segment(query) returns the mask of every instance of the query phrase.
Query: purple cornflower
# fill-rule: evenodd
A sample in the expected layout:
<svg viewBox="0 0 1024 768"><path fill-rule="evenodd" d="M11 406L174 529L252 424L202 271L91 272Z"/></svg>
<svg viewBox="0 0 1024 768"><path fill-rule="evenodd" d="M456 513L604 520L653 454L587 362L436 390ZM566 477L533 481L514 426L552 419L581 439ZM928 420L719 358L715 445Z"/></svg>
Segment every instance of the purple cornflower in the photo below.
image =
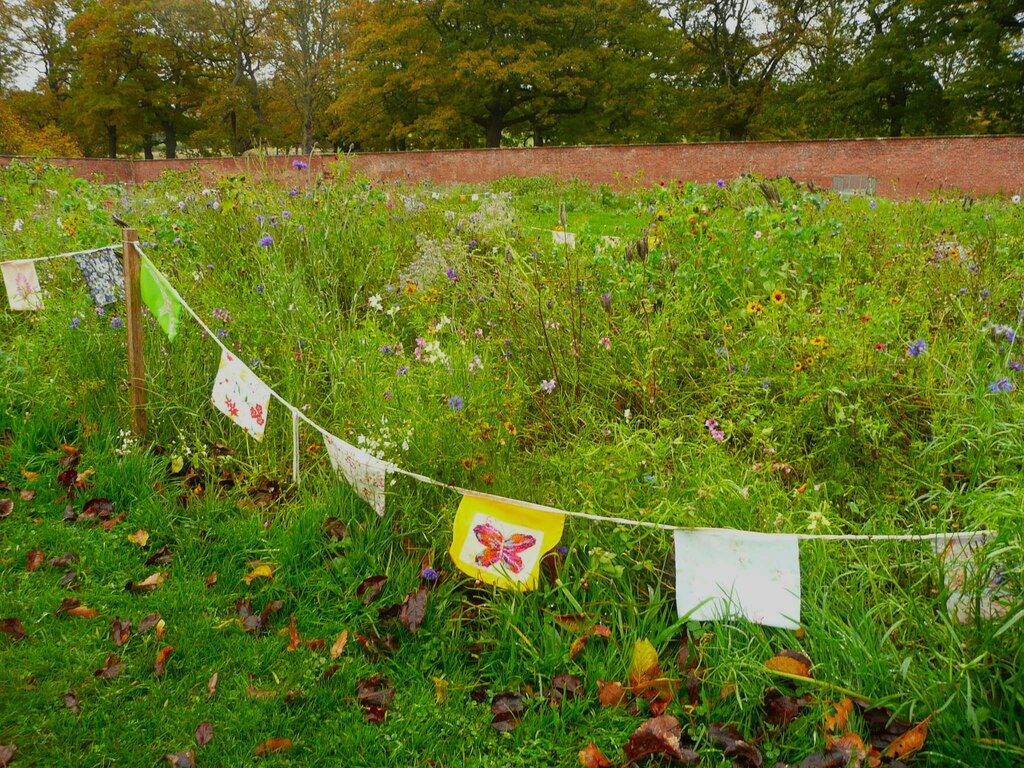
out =
<svg viewBox="0 0 1024 768"><path fill-rule="evenodd" d="M767 391L770 387L770 380L768 379L764 379L761 384L761 388Z"/></svg>
<svg viewBox="0 0 1024 768"><path fill-rule="evenodd" d="M568 548L562 545L558 545L560 546L556 546L555 550L561 557L565 558L568 553Z"/></svg>
<svg viewBox="0 0 1024 768"><path fill-rule="evenodd" d="M291 216L291 212L288 210L283 210L281 214L281 218L284 219L289 219Z"/></svg>
<svg viewBox="0 0 1024 768"><path fill-rule="evenodd" d="M387 355L391 355L395 353L391 345L384 345L379 348L380 352Z"/></svg>
<svg viewBox="0 0 1024 768"><path fill-rule="evenodd" d="M383 397L387 400L391 400L393 398L393 394L390 389L388 389L383 393Z"/></svg>
<svg viewBox="0 0 1024 768"><path fill-rule="evenodd" d="M461 397L456 395L449 398L448 402L448 406L451 410L456 412L461 411L464 407L464 403Z"/></svg>
<svg viewBox="0 0 1024 768"><path fill-rule="evenodd" d="M263 284L257 284L256 289L257 293L262 294L264 293L265 287Z"/></svg>
<svg viewBox="0 0 1024 768"><path fill-rule="evenodd" d="M869 203L869 207L872 211L873 210L877 208L877 204L875 200L871 200Z"/></svg>
<svg viewBox="0 0 1024 768"><path fill-rule="evenodd" d="M403 365L396 370L396 376L402 376L407 373L409 369L407 365Z"/></svg>
<svg viewBox="0 0 1024 768"><path fill-rule="evenodd" d="M292 189L288 191L289 198L290 197L297 197L300 193L298 189Z"/></svg>
<svg viewBox="0 0 1024 768"><path fill-rule="evenodd" d="M722 179L718 179L716 182L716 186L720 189L724 189L726 186L726 182Z"/></svg>
<svg viewBox="0 0 1024 768"><path fill-rule="evenodd" d="M541 389L547 394L551 394L555 389L556 385L556 381L553 379L549 380L542 380L541 385Z"/></svg>
<svg viewBox="0 0 1024 768"><path fill-rule="evenodd" d="M981 293L981 298L984 300L988 298L990 294L990 293L988 289L984 289Z"/></svg>
<svg viewBox="0 0 1024 768"><path fill-rule="evenodd" d="M300 159L292 160L292 167L298 170L304 170L308 168L308 163Z"/></svg>
<svg viewBox="0 0 1024 768"><path fill-rule="evenodd" d="M908 345L907 354L910 357L917 358L923 352L927 351L926 342L920 338Z"/></svg>
<svg viewBox="0 0 1024 768"><path fill-rule="evenodd" d="M110 327L115 330L121 330L124 326L124 320L121 318L116 316L111 318Z"/></svg>
<svg viewBox="0 0 1024 768"><path fill-rule="evenodd" d="M69 327L75 329L79 327L80 322L80 318L76 316L72 318Z"/></svg>
<svg viewBox="0 0 1024 768"><path fill-rule="evenodd" d="M258 244L263 247L268 247L274 243L274 238L268 234L259 239Z"/></svg>
<svg viewBox="0 0 1024 768"><path fill-rule="evenodd" d="M254 370L259 368L263 365L261 359L257 358L251 358L248 364L250 368Z"/></svg>
<svg viewBox="0 0 1024 768"><path fill-rule="evenodd" d="M453 281L458 279L459 277L458 273L451 267L446 268L446 275L448 279Z"/></svg>
<svg viewBox="0 0 1024 768"><path fill-rule="evenodd" d="M1014 384L1006 377L1003 377L998 380L988 383L988 392L991 394L997 394L1001 392L1012 392L1015 388Z"/></svg>
<svg viewBox="0 0 1024 768"><path fill-rule="evenodd" d="M478 243L476 239L471 239L469 242L469 247L473 248L477 247Z"/></svg>
<svg viewBox="0 0 1024 768"><path fill-rule="evenodd" d="M432 568L428 567L422 569L420 575L423 580L429 582L435 582L438 580L439 576L438 572Z"/></svg>
<svg viewBox="0 0 1024 768"><path fill-rule="evenodd" d="M218 328L216 332L218 336L219 337L223 339L228 337L228 332L222 328Z"/></svg>
<svg viewBox="0 0 1024 768"><path fill-rule="evenodd" d="M600 301L603 309L607 312L611 312L612 299L612 295L609 293L603 293L600 297Z"/></svg>
<svg viewBox="0 0 1024 768"><path fill-rule="evenodd" d="M1018 361L1010 361L1006 364L1009 368L1015 371L1020 372L1024 369L1024 364Z"/></svg>

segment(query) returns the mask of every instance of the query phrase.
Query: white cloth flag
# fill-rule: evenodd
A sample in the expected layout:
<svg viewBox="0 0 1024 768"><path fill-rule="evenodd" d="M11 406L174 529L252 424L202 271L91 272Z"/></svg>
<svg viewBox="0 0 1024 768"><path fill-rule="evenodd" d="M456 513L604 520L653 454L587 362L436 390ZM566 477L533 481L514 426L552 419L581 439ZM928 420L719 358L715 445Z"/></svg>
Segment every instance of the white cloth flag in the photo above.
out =
<svg viewBox="0 0 1024 768"><path fill-rule="evenodd" d="M790 535L762 534L727 530L705 531L675 530L674 534L676 573L677 608L679 616L689 615L691 619L704 621L743 617L755 623L790 629L799 629L800 611L800 579L798 538Z"/></svg>
<svg viewBox="0 0 1024 768"><path fill-rule="evenodd" d="M576 237L575 233L557 230L553 230L552 233L553 239L553 243L557 245L562 244L567 245L570 249L574 249L576 246Z"/></svg>
<svg viewBox="0 0 1024 768"><path fill-rule="evenodd" d="M945 585L948 591L947 611L959 624L967 624L977 617L985 621L1003 617L1008 613L1013 601L1009 593L1002 587L1007 579L998 564L986 559L983 549L991 536L984 534L954 534L949 539L933 540L933 547L943 566Z"/></svg>
<svg viewBox="0 0 1024 768"><path fill-rule="evenodd" d="M40 310L43 306L42 291L39 282L34 261L10 261L2 263L2 273L11 309L15 311L23 311Z"/></svg>
<svg viewBox="0 0 1024 768"><path fill-rule="evenodd" d="M269 387L254 373L234 356L223 351L211 398L212 403L240 427L257 440L262 440L265 428L269 403L271 395Z"/></svg>
<svg viewBox="0 0 1024 768"><path fill-rule="evenodd" d="M367 501L378 515L383 516L385 512L385 487L387 466L386 462L332 435L325 433L325 444L332 464L336 472L344 477L360 497Z"/></svg>

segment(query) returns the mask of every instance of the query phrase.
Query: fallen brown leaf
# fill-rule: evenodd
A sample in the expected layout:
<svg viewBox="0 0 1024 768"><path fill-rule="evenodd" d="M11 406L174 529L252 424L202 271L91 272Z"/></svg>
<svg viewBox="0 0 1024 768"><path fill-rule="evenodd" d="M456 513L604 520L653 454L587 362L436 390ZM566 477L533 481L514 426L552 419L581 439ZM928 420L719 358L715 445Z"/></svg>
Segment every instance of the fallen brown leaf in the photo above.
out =
<svg viewBox="0 0 1024 768"><path fill-rule="evenodd" d="M218 579L218 575L216 571L214 571L204 579L205 586L207 589L212 588L216 584Z"/></svg>
<svg viewBox="0 0 1024 768"><path fill-rule="evenodd" d="M686 765L697 765L700 761L700 756L682 743L682 735L678 720L669 714L646 720L631 736L624 749L628 763L648 755L659 754Z"/></svg>
<svg viewBox="0 0 1024 768"><path fill-rule="evenodd" d="M161 565L166 565L172 562L173 556L168 546L165 545L151 555L145 562L146 566Z"/></svg>
<svg viewBox="0 0 1024 768"><path fill-rule="evenodd" d="M20 472L23 478L28 482L33 482L37 480L40 476L39 472L30 471L25 469L21 467Z"/></svg>
<svg viewBox="0 0 1024 768"><path fill-rule="evenodd" d="M799 714L801 710L810 700L810 696L794 697L784 694L774 688L769 688L764 692L763 703L765 714L765 721L770 724L784 727L789 725Z"/></svg>
<svg viewBox="0 0 1024 768"><path fill-rule="evenodd" d="M94 498L85 502L79 518L96 518L101 520L105 520L113 517L114 509L112 502L106 498Z"/></svg>
<svg viewBox="0 0 1024 768"><path fill-rule="evenodd" d="M213 736L213 731L212 724L207 721L202 721L197 727L194 735L196 742L199 747L203 747L210 742Z"/></svg>
<svg viewBox="0 0 1024 768"><path fill-rule="evenodd" d="M82 605L78 605L67 609L66 614L88 619L94 618L100 615L100 612L92 608Z"/></svg>
<svg viewBox="0 0 1024 768"><path fill-rule="evenodd" d="M196 759L194 750L189 750L165 755L165 758L173 768L195 768L195 761Z"/></svg>
<svg viewBox="0 0 1024 768"><path fill-rule="evenodd" d="M135 592L148 591L152 591L158 588L166 578L167 572L157 571L152 574L141 582L135 583L129 582L126 586L126 590Z"/></svg>
<svg viewBox="0 0 1024 768"><path fill-rule="evenodd" d="M923 746L928 734L928 726L931 716L924 720L892 741L882 752L882 760L903 760L916 754Z"/></svg>
<svg viewBox="0 0 1024 768"><path fill-rule="evenodd" d="M41 549L35 549L28 552L26 563L26 572L32 572L36 570L42 565L45 555Z"/></svg>
<svg viewBox="0 0 1024 768"><path fill-rule="evenodd" d="M104 530L107 531L111 530L115 525L122 521L126 518L126 513L122 512L116 516L102 522L101 525Z"/></svg>
<svg viewBox="0 0 1024 768"><path fill-rule="evenodd" d="M602 707L614 707L619 705L625 695L625 691L620 683L616 682L606 682L602 680L598 680L598 684L599 700Z"/></svg>
<svg viewBox="0 0 1024 768"><path fill-rule="evenodd" d="M810 678L814 677L810 671L812 664L807 656L797 651L783 650L767 661L764 666L770 670L800 677Z"/></svg>
<svg viewBox="0 0 1024 768"><path fill-rule="evenodd" d="M0 520L8 517L13 513L14 505L12 500L8 498L2 498L0 501Z"/></svg>
<svg viewBox="0 0 1024 768"><path fill-rule="evenodd" d="M24 501L29 501L33 500L37 492L33 490L21 490L19 493L20 498Z"/></svg>
<svg viewBox="0 0 1024 768"><path fill-rule="evenodd" d="M259 745L256 749L255 756L264 756L272 752L284 751L292 748L292 742L290 739L277 737L268 739Z"/></svg>
<svg viewBox="0 0 1024 768"><path fill-rule="evenodd" d="M363 710L365 720L370 723L378 724L383 721L395 695L395 690L390 681L379 674L357 682L357 700Z"/></svg>
<svg viewBox="0 0 1024 768"><path fill-rule="evenodd" d="M314 639L306 640L305 645L306 649L315 652L322 650L326 647L326 642L321 638Z"/></svg>
<svg viewBox="0 0 1024 768"><path fill-rule="evenodd" d="M348 630L346 629L341 632L330 648L330 658L333 660L343 652L348 641Z"/></svg>
<svg viewBox="0 0 1024 768"><path fill-rule="evenodd" d="M74 716L79 714L77 694L75 690L68 688L63 695L63 701L64 705Z"/></svg>
<svg viewBox="0 0 1024 768"><path fill-rule="evenodd" d="M164 646L158 653L154 665L154 674L159 677L165 675L165 666L167 659L174 649L174 646Z"/></svg>
<svg viewBox="0 0 1024 768"><path fill-rule="evenodd" d="M847 724L849 714L853 711L853 702L850 698L846 698L834 704L834 713L826 717L824 721L824 730L826 734L835 734L845 729Z"/></svg>
<svg viewBox="0 0 1024 768"><path fill-rule="evenodd" d="M579 760L583 768L610 768L612 764L603 754L593 741L592 741L579 752Z"/></svg>
<svg viewBox="0 0 1024 768"><path fill-rule="evenodd" d="M297 650L301 647L301 640L297 628L295 615L291 615L288 629L290 637L289 643L287 649L289 652Z"/></svg>
<svg viewBox="0 0 1024 768"><path fill-rule="evenodd" d="M0 745L0 768L7 768L13 760L17 749L16 745Z"/></svg>
<svg viewBox="0 0 1024 768"><path fill-rule="evenodd" d="M47 563L48 567L65 567L73 563L79 562L80 558L77 552L70 551L65 553L61 556L56 558L51 558Z"/></svg>
<svg viewBox="0 0 1024 768"><path fill-rule="evenodd" d="M272 566L264 564L256 567L249 573L243 576L243 581L248 585L258 578L273 579L273 570Z"/></svg>
<svg viewBox="0 0 1024 768"><path fill-rule="evenodd" d="M143 529L138 529L135 533L129 534L128 533L127 540L141 547L145 547L149 539L149 533Z"/></svg>
<svg viewBox="0 0 1024 768"><path fill-rule="evenodd" d="M208 682L207 702L215 695L219 678L219 673L215 671Z"/></svg>
<svg viewBox="0 0 1024 768"><path fill-rule="evenodd" d="M98 679L109 679L119 674L125 667L120 657L117 654L113 653L108 655L103 667L94 672L94 677Z"/></svg>
<svg viewBox="0 0 1024 768"><path fill-rule="evenodd" d="M122 646L129 638L132 625L131 621L115 618L111 626L111 632L112 638L116 646Z"/></svg>
<svg viewBox="0 0 1024 768"><path fill-rule="evenodd" d="M161 620L160 614L152 613L149 614L140 621L138 625L137 630L140 635L144 634L158 624Z"/></svg>
<svg viewBox="0 0 1024 768"><path fill-rule="evenodd" d="M253 676L250 672L250 683L247 690L247 695L251 698L259 700L266 700L278 696L278 692L273 690L261 689L256 689L253 684Z"/></svg>
<svg viewBox="0 0 1024 768"><path fill-rule="evenodd" d="M426 589L422 587L415 592L412 592L407 595L401 607L400 618L401 621L412 634L417 631L425 617L426 603L428 593Z"/></svg>
<svg viewBox="0 0 1024 768"><path fill-rule="evenodd" d="M368 605L376 599L380 594L387 580L387 576L378 575L368 577L361 582L356 590L357 597L362 597L364 605Z"/></svg>
<svg viewBox="0 0 1024 768"><path fill-rule="evenodd" d="M524 710L524 696L520 693L511 691L496 693L491 701L492 727L499 732L508 732L514 729L518 725Z"/></svg>

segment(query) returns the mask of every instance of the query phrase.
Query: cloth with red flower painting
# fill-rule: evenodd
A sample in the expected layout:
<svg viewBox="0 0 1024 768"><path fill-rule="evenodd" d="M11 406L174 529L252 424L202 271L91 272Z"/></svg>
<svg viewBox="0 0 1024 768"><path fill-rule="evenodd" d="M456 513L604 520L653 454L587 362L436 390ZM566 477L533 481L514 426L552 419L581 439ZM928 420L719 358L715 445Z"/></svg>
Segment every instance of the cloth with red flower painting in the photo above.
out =
<svg viewBox="0 0 1024 768"><path fill-rule="evenodd" d="M258 440L262 440L265 429L268 410L271 394L269 387L254 373L232 354L223 351L214 385L211 400L216 407L250 435Z"/></svg>

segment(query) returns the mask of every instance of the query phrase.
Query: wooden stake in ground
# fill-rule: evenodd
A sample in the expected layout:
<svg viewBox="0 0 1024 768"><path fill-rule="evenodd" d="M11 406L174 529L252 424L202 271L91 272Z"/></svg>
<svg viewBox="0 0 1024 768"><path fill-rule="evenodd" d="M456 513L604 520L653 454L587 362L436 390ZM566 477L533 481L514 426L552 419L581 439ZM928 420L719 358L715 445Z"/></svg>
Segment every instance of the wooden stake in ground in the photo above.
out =
<svg viewBox="0 0 1024 768"><path fill-rule="evenodd" d="M132 408L132 430L139 437L144 436L148 427L145 409L146 398L145 387L141 309L142 302L140 284L141 262L139 253L135 245L138 241L137 230L125 227L122 231L125 289L127 342L128 340L128 368L130 392Z"/></svg>

